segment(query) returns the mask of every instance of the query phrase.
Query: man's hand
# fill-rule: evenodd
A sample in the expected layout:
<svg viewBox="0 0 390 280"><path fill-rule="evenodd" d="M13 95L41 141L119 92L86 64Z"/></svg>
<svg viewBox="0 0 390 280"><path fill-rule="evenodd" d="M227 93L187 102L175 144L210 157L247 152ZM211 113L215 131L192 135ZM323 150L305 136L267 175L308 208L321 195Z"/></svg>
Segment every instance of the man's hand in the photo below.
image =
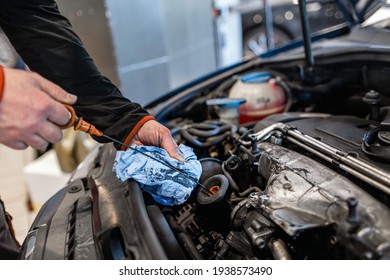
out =
<svg viewBox="0 0 390 280"><path fill-rule="evenodd" d="M4 89L2 98L0 102L0 142L14 149L24 149L30 146L39 150L45 150L49 143L55 143L62 139L62 131L59 126L67 123L69 119L69 112L62 103L71 104L75 104L77 97L68 93L56 85L36 73L8 68L4 68Z"/></svg>
<svg viewBox="0 0 390 280"><path fill-rule="evenodd" d="M140 129L137 134L134 138L132 144L139 145L148 145L160 147L166 150L171 157L183 162L185 161L179 154L177 151L178 146L172 138L170 130L166 127L154 120L150 120L145 123Z"/></svg>

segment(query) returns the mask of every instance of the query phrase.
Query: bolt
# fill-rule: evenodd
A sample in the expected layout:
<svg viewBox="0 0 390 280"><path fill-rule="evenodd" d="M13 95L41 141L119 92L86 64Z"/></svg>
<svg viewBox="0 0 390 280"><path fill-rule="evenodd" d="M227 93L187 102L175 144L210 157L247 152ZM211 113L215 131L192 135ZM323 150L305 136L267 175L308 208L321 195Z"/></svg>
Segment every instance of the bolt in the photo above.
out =
<svg viewBox="0 0 390 280"><path fill-rule="evenodd" d="M264 239L265 238L260 237L256 237L254 241L254 245L262 249L264 248L266 243Z"/></svg>
<svg viewBox="0 0 390 280"><path fill-rule="evenodd" d="M259 153L259 149L257 145L256 137L254 136L250 136L251 145L252 153L255 154Z"/></svg>
<svg viewBox="0 0 390 280"><path fill-rule="evenodd" d="M280 131L278 131L271 137L270 141L272 141L270 142L276 145L281 145L283 141L282 134Z"/></svg>
<svg viewBox="0 0 390 280"><path fill-rule="evenodd" d="M379 93L373 90L367 92L363 98L363 101L367 104L369 105L369 120L377 121L377 123L380 119L380 109L379 104L381 100L381 97Z"/></svg>
<svg viewBox="0 0 390 280"><path fill-rule="evenodd" d="M351 197L349 198L348 198L346 202L347 202L348 210L348 215L347 220L351 225L352 226L351 231L355 231L359 225L360 224L360 220L356 209L357 209L358 201L356 198L352 197Z"/></svg>
<svg viewBox="0 0 390 280"><path fill-rule="evenodd" d="M67 191L70 193L75 193L81 190L81 187L79 186L73 186Z"/></svg>
<svg viewBox="0 0 390 280"><path fill-rule="evenodd" d="M260 198L260 203L261 205L265 205L269 203L270 199L269 196L265 195L261 195Z"/></svg>

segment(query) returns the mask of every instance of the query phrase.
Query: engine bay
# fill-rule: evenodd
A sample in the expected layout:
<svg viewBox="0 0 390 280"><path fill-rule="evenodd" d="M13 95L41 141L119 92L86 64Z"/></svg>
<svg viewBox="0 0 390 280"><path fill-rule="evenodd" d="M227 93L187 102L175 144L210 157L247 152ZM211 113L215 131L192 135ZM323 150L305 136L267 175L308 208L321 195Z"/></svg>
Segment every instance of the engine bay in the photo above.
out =
<svg viewBox="0 0 390 280"><path fill-rule="evenodd" d="M202 166L202 174L198 184L184 204L172 206L160 205L133 180L119 181L112 170L116 151L113 145L105 144L86 158L73 174L67 186L46 203L35 220L23 245L20 259L168 259L253 260L390 259L390 89L387 85L390 72L389 48L371 41L370 48L351 42L347 39L360 40L375 33L371 30L358 36L352 31L348 38L339 41L333 48L324 44L315 45L316 59L314 67L308 67L300 49L270 60L256 58L176 90L145 107L160 122L169 128L177 144L184 144L192 148ZM374 36L378 40L389 33L383 30Z"/></svg>
<svg viewBox="0 0 390 280"><path fill-rule="evenodd" d="M384 79L385 67L351 62L346 66L331 64L302 74L302 69L286 64L233 75L218 85L198 93L198 97L191 102L183 103L167 117L166 125L170 127L176 142L192 147L202 164L203 173L200 181L209 191L197 188L185 205L161 208L187 257L193 259L388 259L390 255L390 156L390 120L388 90L380 86Z"/></svg>

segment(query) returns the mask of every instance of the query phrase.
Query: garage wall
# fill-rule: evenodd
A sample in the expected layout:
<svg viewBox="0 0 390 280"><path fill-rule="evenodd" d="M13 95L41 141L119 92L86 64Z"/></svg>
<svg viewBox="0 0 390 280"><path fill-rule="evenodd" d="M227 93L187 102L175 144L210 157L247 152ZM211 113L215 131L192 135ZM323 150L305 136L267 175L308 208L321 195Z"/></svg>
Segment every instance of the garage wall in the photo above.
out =
<svg viewBox="0 0 390 280"><path fill-rule="evenodd" d="M92 57L101 71L105 75L122 90L123 94L134 101L144 104L160 96L169 90L211 71L217 69L216 60L211 1L207 0L92 0L57 0L60 11L70 20L76 32L81 38Z"/></svg>
<svg viewBox="0 0 390 280"><path fill-rule="evenodd" d="M170 74L170 87L176 87L194 78L198 78L206 72L216 69L216 56L213 21L212 14L212 1L208 0L164 0L166 1L159 1L164 3L163 8L164 21L163 32L165 39L166 52L169 58L168 66Z"/></svg>

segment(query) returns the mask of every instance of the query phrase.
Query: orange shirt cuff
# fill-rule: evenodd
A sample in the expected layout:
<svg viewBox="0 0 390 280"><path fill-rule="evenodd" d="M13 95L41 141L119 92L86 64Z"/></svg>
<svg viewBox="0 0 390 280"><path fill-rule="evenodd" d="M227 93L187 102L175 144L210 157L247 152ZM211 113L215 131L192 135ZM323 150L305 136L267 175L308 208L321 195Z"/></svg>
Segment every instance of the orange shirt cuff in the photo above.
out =
<svg viewBox="0 0 390 280"><path fill-rule="evenodd" d="M152 116L148 115L148 116L143 117L134 127L126 138L124 142L125 145L123 145L121 146L120 150L126 150L128 147L126 145L130 145L131 142L141 127L147 122L151 120L155 120L156 119Z"/></svg>
<svg viewBox="0 0 390 280"><path fill-rule="evenodd" d="M0 64L0 101L1 101L3 94L4 87L5 83L5 79L3 67Z"/></svg>

